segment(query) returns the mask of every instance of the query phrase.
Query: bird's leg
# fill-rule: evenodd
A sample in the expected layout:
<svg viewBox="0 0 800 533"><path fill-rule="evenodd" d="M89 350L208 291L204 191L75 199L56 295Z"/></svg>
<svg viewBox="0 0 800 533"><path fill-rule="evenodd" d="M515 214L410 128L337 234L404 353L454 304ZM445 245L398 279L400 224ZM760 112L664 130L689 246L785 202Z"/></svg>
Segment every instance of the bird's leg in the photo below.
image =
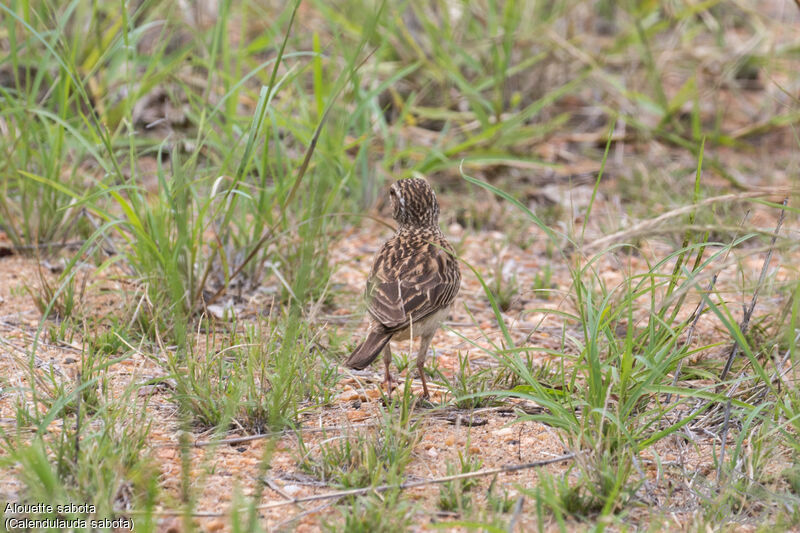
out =
<svg viewBox="0 0 800 533"><path fill-rule="evenodd" d="M387 343L383 351L383 357L385 369L385 378L384 382L386 386L387 391L390 397L391 397L393 391L393 387L392 378L390 371L390 364L392 359L390 345L391 344Z"/></svg>
<svg viewBox="0 0 800 533"><path fill-rule="evenodd" d="M427 352L433 338L433 334L427 336L423 336L420 340L419 350L417 356L417 367L423 387L423 399L429 399L429 393L427 387L424 368L424 364L427 356Z"/></svg>

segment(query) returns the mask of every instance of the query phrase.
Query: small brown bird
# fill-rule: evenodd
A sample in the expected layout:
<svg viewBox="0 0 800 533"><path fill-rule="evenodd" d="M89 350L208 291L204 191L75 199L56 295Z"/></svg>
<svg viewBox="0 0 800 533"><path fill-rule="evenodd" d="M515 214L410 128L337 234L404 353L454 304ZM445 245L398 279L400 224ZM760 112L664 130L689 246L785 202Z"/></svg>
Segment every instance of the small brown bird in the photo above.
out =
<svg viewBox="0 0 800 533"><path fill-rule="evenodd" d="M398 180L390 188L390 198L394 219L399 225L395 235L384 244L376 255L366 286L365 295L368 305L370 322L366 338L350 355L345 363L349 368L364 369L383 351L387 389L391 394L392 380L389 368L391 360L390 340L420 339L417 366L423 386L424 397L429 397L424 371L424 364L431 341L440 324L447 316L460 287L461 275L455 253L438 226L439 206L433 190L424 178Z"/></svg>

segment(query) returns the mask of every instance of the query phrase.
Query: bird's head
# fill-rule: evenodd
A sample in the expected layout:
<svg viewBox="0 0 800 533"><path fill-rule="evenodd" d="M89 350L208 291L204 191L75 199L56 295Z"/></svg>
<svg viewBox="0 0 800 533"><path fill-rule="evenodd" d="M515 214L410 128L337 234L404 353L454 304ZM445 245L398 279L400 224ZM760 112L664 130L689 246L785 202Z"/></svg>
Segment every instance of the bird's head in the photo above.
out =
<svg viewBox="0 0 800 533"><path fill-rule="evenodd" d="M391 187L389 192L394 220L402 227L438 227L439 205L433 190L426 180L422 178L410 178L396 181Z"/></svg>

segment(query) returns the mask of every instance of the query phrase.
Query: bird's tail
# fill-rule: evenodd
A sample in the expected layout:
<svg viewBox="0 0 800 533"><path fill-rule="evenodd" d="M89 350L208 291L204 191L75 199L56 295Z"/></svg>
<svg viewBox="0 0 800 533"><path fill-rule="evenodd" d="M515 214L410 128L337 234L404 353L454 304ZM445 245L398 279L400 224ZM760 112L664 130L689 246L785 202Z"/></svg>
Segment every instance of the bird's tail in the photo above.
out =
<svg viewBox="0 0 800 533"><path fill-rule="evenodd" d="M361 370L365 368L375 360L391 338L391 334L389 333L371 330L364 341L356 347L356 348L345 361L345 365L350 368Z"/></svg>

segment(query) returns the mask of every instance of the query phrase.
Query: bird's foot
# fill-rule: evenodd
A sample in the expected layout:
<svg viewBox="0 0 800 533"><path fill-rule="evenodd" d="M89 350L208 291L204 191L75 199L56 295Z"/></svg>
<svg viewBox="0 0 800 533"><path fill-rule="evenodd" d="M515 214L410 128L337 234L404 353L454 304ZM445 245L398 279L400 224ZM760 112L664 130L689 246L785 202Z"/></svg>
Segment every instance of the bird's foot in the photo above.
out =
<svg viewBox="0 0 800 533"><path fill-rule="evenodd" d="M431 409L437 406L431 401L429 396L422 394L419 398L416 403L416 407L423 409Z"/></svg>

